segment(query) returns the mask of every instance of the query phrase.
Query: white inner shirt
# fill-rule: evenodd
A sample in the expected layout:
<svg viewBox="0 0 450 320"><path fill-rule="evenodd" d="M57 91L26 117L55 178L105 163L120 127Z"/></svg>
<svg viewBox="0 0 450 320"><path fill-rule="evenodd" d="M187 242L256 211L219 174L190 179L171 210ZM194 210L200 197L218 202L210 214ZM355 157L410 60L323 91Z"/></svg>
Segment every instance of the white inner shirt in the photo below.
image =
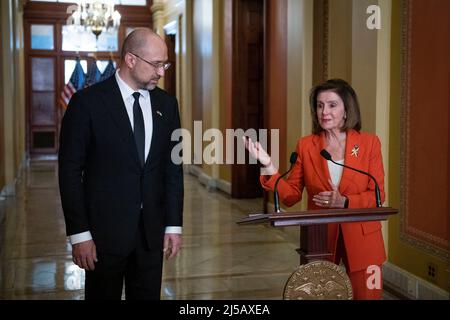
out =
<svg viewBox="0 0 450 320"><path fill-rule="evenodd" d="M330 175L332 181L335 186L339 186L340 181L342 176L343 168L344 167L334 164L333 162L328 160L327 162ZM344 159L334 162L336 162L340 164L344 164Z"/></svg>
<svg viewBox="0 0 450 320"><path fill-rule="evenodd" d="M145 136L145 159L147 159L150 149L153 130L153 123L151 102L149 90L137 90L140 94L139 102L142 111L144 120ZM119 75L119 70L116 71L115 76L123 99L126 109L133 131L134 131L134 119L133 106L135 99L132 95L135 91L122 80Z"/></svg>

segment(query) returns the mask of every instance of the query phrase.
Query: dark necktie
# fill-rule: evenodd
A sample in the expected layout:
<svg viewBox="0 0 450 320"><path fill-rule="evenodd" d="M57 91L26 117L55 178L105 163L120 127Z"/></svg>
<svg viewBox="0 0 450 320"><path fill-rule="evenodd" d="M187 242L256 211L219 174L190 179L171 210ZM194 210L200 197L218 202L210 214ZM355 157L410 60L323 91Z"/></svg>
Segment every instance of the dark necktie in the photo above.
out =
<svg viewBox="0 0 450 320"><path fill-rule="evenodd" d="M134 91L133 96L135 100L133 105L134 125L134 136L138 153L139 159L142 167L144 166L145 160L145 131L143 115L139 102L140 93Z"/></svg>

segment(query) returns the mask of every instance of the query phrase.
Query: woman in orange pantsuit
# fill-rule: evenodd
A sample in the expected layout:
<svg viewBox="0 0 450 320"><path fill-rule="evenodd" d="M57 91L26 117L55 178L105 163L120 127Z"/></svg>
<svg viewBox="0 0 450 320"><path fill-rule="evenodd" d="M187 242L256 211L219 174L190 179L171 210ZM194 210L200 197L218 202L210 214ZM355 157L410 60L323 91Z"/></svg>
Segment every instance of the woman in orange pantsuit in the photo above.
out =
<svg viewBox="0 0 450 320"><path fill-rule="evenodd" d="M327 150L335 161L367 172L374 176L380 187L381 199L384 203L384 172L379 138L375 135L360 132L361 120L357 97L351 86L342 79L333 79L315 87L311 91L310 100L313 128L313 134L299 139L296 149L298 157L288 178L279 182L278 191L281 200L286 206L291 206L301 200L304 187L308 194L308 209L335 208L367 208L376 207L375 184L368 176L344 168L324 159L320 154L322 149ZM352 223L328 224L328 246L333 255L335 264L343 261L352 284L354 299L380 299L382 291L381 278L376 281L372 281L373 270L379 270L386 257L380 222L356 222ZM280 175L272 163L270 157L259 143L249 139L244 141L251 155L259 160L265 167L267 175L262 175L260 179L262 186L267 190L273 190L277 179Z"/></svg>

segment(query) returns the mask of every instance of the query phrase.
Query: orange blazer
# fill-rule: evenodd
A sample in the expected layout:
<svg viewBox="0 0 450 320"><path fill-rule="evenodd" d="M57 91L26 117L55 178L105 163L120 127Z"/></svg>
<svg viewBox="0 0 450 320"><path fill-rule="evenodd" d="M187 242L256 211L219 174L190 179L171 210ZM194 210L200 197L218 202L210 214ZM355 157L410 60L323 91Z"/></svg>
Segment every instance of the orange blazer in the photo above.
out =
<svg viewBox="0 0 450 320"><path fill-rule="evenodd" d="M278 189L280 199L286 206L291 206L300 201L305 187L308 195L308 210L323 209L315 205L311 198L320 192L333 190L327 180L331 180L327 162L319 153L325 146L325 133L318 135L310 135L299 139L296 149L298 156L297 160L288 178L279 182ZM335 254L340 225L350 269L348 273L363 270L372 265L381 265L386 259L385 251L380 222L356 222L354 223L328 224L328 244L330 252ZM347 135L344 164L369 173L375 177L380 188L382 203L385 199L384 184L384 173L381 150L380 139L375 135L349 130ZM349 199L349 208L367 208L376 207L375 192L375 184L369 177L349 169L344 168L339 186L340 193ZM261 176L260 180L264 189L273 191L275 183L280 174L278 173L272 176ZM354 152L357 148L359 152Z"/></svg>

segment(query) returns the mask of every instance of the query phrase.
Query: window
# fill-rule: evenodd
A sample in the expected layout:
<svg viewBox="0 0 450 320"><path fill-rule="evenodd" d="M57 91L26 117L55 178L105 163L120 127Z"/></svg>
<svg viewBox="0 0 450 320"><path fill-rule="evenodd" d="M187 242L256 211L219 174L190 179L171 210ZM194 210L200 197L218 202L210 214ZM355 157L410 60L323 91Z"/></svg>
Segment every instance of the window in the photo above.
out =
<svg viewBox="0 0 450 320"><path fill-rule="evenodd" d="M119 5L126 5L139 6L143 6L147 5L147 1L145 0L114 0L114 4ZM30 1L37 2L46 2L65 3L77 3L77 1L75 0L32 0ZM105 0L107 1L109 0Z"/></svg>
<svg viewBox="0 0 450 320"><path fill-rule="evenodd" d="M68 59L64 61L64 83L67 84L75 68L76 62L76 60L70 60ZM80 60L80 63L82 67L85 74L87 73L87 60Z"/></svg>
<svg viewBox="0 0 450 320"><path fill-rule="evenodd" d="M64 25L62 28L62 50L67 51L98 52L100 51L105 52L118 51L118 34L117 30L113 31L102 32L99 36L97 41L94 34L90 31L76 31L72 26L68 26Z"/></svg>
<svg viewBox="0 0 450 320"><path fill-rule="evenodd" d="M100 73L102 73L104 72L106 68L109 63L109 60L97 60L96 62L98 70L99 68ZM116 68L116 62L113 62L114 68Z"/></svg>
<svg viewBox="0 0 450 320"><path fill-rule="evenodd" d="M77 0L30 0L33 2L53 2L57 3L55 2L62 3L77 3Z"/></svg>
<svg viewBox="0 0 450 320"><path fill-rule="evenodd" d="M32 24L31 27L31 49L44 50L54 50L54 25L46 25Z"/></svg>
<svg viewBox="0 0 450 320"><path fill-rule="evenodd" d="M74 70L76 64L76 60L68 59L64 61L64 83L68 83L70 78L71 77ZM97 60L96 62L98 70L103 74L110 61L108 60ZM82 67L85 74L87 74L88 70L87 65L87 60L80 60L80 63ZM116 62L113 62L114 68L116 68Z"/></svg>
<svg viewBox="0 0 450 320"><path fill-rule="evenodd" d="M144 6L147 4L146 1L147 0L115 0L115 4L125 5L129 5Z"/></svg>

